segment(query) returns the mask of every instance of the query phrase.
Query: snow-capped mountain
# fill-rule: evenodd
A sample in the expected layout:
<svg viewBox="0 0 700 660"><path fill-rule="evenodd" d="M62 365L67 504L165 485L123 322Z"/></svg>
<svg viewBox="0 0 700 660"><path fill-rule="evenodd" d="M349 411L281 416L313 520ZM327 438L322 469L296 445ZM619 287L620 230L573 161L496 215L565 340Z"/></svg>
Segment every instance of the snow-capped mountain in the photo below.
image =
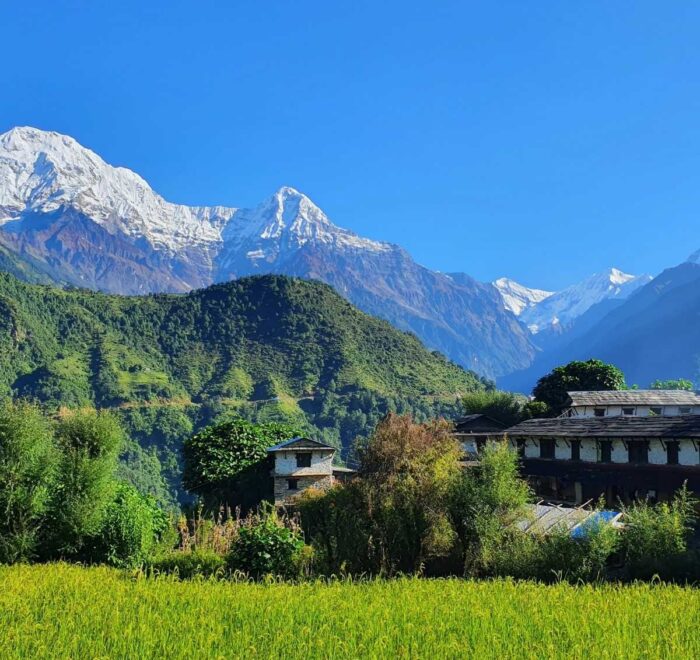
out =
<svg viewBox="0 0 700 660"><path fill-rule="evenodd" d="M698 251L692 254L688 259L688 263L693 263L700 264L700 250L698 250Z"/></svg>
<svg viewBox="0 0 700 660"><path fill-rule="evenodd" d="M525 310L533 307L555 293L553 292L530 288L526 287L511 279L503 277L496 280L492 283L501 294L505 307L515 315L520 316Z"/></svg>
<svg viewBox="0 0 700 660"><path fill-rule="evenodd" d="M401 329L414 332L431 348L438 349L457 362L486 375L497 375L528 365L535 351L526 331L503 306L499 293L491 285L479 283L466 275L448 276L419 266L401 247L368 239L336 226L308 197L285 186L256 208L192 207L170 203L152 190L145 180L126 168L113 167L69 137L32 128L16 128L0 136L0 256L18 272L17 259L22 259L35 278L48 277L54 281L116 293L183 292L215 282L257 273L274 273L319 279L328 283L364 311L385 318Z"/></svg>
<svg viewBox="0 0 700 660"><path fill-rule="evenodd" d="M607 271L595 274L583 281L547 297L541 301L523 310L519 317L532 333L536 334L545 330L562 330L595 305L605 300L614 299L623 300L653 279L648 275L637 276L626 274L614 267Z"/></svg>

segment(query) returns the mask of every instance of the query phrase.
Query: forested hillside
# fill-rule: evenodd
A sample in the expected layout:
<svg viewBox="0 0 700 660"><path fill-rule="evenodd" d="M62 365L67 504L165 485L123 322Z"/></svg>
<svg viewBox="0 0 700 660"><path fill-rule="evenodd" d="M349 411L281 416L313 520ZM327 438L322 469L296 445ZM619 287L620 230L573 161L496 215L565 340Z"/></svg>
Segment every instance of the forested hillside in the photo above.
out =
<svg viewBox="0 0 700 660"><path fill-rule="evenodd" d="M457 395L486 385L477 376L426 350L414 336L394 330L388 323L363 314L323 284L275 276L247 278L182 295L128 297L26 284L7 274L0 274L0 395L37 399L49 407L90 405L117 410L133 440L123 467L134 482L151 491L162 490L161 469L174 489L179 481L178 459L180 442L197 427L233 412L254 419L282 419L292 421L330 443L348 449L355 437L365 435L388 410L411 411L419 418L435 414L457 414Z"/></svg>

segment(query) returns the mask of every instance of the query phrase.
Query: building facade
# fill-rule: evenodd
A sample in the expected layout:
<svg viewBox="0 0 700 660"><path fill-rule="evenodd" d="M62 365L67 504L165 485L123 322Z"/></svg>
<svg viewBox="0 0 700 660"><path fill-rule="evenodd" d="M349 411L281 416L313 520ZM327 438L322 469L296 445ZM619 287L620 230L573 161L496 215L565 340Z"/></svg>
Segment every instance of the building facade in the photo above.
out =
<svg viewBox="0 0 700 660"><path fill-rule="evenodd" d="M461 445L468 459L475 459L479 451L488 440L501 440L505 437L506 425L484 414L471 414L456 420L454 423L454 435Z"/></svg>
<svg viewBox="0 0 700 660"><path fill-rule="evenodd" d="M337 481L347 480L355 472L346 468L334 468L333 463L335 448L318 441L307 438L297 437L269 448L268 453L272 458L272 468L271 473L274 483L274 500L276 505L289 505L302 492L311 488L323 490L329 488Z"/></svg>
<svg viewBox="0 0 700 660"><path fill-rule="evenodd" d="M667 500L685 483L695 492L700 494L700 415L616 416L578 416L528 420L508 429L507 434L509 444L521 457L522 471L538 494L549 499L579 504L604 496L609 506L638 499Z"/></svg>
<svg viewBox="0 0 700 660"><path fill-rule="evenodd" d="M679 390L618 390L614 391L576 391L568 392L569 401L564 416L577 417L596 417L619 416L639 417L662 416L674 416L694 414L700 414L700 397L696 392Z"/></svg>

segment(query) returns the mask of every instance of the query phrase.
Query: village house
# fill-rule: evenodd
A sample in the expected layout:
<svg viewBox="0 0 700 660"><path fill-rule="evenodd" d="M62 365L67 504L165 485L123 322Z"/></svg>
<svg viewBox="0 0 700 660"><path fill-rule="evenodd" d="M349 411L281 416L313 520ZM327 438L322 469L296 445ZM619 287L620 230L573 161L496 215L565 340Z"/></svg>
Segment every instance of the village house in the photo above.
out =
<svg viewBox="0 0 700 660"><path fill-rule="evenodd" d="M696 392L680 390L615 390L613 391L574 391L568 392L569 399L567 408L564 413L565 416L574 417L637 416L643 417L654 416L672 416L694 414L700 414L700 397Z"/></svg>
<svg viewBox="0 0 700 660"><path fill-rule="evenodd" d="M461 445L466 455L467 459L475 459L479 450L483 447L487 440L502 440L505 436L506 425L484 414L471 414L454 421L454 435Z"/></svg>
<svg viewBox="0 0 700 660"><path fill-rule="evenodd" d="M271 473L274 483L274 501L277 506L290 504L300 493L311 488L323 490L330 488L336 481L344 481L354 474L353 470L332 465L336 449L329 445L309 438L297 437L268 448L268 453L272 458L273 465Z"/></svg>
<svg viewBox="0 0 700 660"><path fill-rule="evenodd" d="M609 505L646 498L652 501L669 499L686 481L690 490L700 494L700 414L635 416L620 414L615 416L581 415L548 419L531 419L523 422L507 430L508 443L521 457L522 471L538 494L552 500L578 503L604 496Z"/></svg>

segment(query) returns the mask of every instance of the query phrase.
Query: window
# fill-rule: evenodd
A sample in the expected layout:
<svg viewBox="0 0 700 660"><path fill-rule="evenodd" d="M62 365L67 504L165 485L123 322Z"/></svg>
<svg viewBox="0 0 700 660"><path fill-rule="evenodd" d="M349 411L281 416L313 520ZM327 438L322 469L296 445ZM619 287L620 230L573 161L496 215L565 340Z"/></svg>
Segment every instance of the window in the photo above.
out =
<svg viewBox="0 0 700 660"><path fill-rule="evenodd" d="M555 440L551 438L541 438L540 441L540 458L547 459L555 459Z"/></svg>
<svg viewBox="0 0 700 660"><path fill-rule="evenodd" d="M623 407L622 412L623 416L633 416L635 415L635 411L634 407Z"/></svg>
<svg viewBox="0 0 700 660"><path fill-rule="evenodd" d="M604 408L595 408L594 411L594 416L599 417L604 417L606 413L606 409Z"/></svg>
<svg viewBox="0 0 700 660"><path fill-rule="evenodd" d="M648 443L645 441L630 441L628 444L628 452L629 462L637 464L648 463Z"/></svg>
<svg viewBox="0 0 700 660"><path fill-rule="evenodd" d="M517 451L518 455L521 459L525 457L525 449L526 441L522 439L518 439L517 442Z"/></svg>
<svg viewBox="0 0 700 660"><path fill-rule="evenodd" d="M670 441L666 443L667 453L667 463L670 465L678 465L679 461L679 441Z"/></svg>
<svg viewBox="0 0 700 660"><path fill-rule="evenodd" d="M312 456L310 452L303 453L296 453L296 464L297 468L303 468L311 466L311 460Z"/></svg>
<svg viewBox="0 0 700 660"><path fill-rule="evenodd" d="M580 454L581 440L572 440L571 443L571 460L578 461L580 460Z"/></svg>
<svg viewBox="0 0 700 660"><path fill-rule="evenodd" d="M679 414L684 415L691 414L691 408L688 406L682 406L680 407L679 408Z"/></svg>
<svg viewBox="0 0 700 660"><path fill-rule="evenodd" d="M293 491L299 490L298 489L298 479L294 478L289 478L287 481L288 490Z"/></svg>
<svg viewBox="0 0 700 660"><path fill-rule="evenodd" d="M611 462L612 442L613 441L605 440L599 442L600 454L600 462L605 463Z"/></svg>
<svg viewBox="0 0 700 660"><path fill-rule="evenodd" d="M663 409L662 411L662 407L650 407L649 411L650 415L654 415L659 416L657 415L662 415Z"/></svg>

